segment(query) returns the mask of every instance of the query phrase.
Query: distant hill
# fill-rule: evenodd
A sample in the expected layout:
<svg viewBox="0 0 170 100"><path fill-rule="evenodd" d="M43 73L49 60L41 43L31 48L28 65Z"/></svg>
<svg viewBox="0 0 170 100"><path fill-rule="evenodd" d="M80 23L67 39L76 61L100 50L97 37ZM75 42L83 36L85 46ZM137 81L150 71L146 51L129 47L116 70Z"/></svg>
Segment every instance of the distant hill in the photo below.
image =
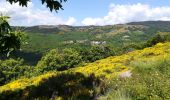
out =
<svg viewBox="0 0 170 100"><path fill-rule="evenodd" d="M50 34L54 33L69 32L74 32L72 31L81 32L87 32L96 33L96 29L98 31L100 31L100 33L105 33L112 29L114 29L115 25L98 26L92 26L94 25L88 26L76 26L60 25L38 25L36 26L13 26L14 29L20 29L26 32L31 33L37 33ZM118 26L120 26L119 24Z"/></svg>
<svg viewBox="0 0 170 100"><path fill-rule="evenodd" d="M127 25L141 25L146 26L153 29L153 28L158 31L164 31L169 32L170 30L170 21L144 21L142 22L135 22L127 23Z"/></svg>
<svg viewBox="0 0 170 100"><path fill-rule="evenodd" d="M125 24L110 25L100 26L92 26L94 25L88 26L76 26L60 25L41 25L26 27L27 26L18 27L24 31L31 33L42 33L46 34L57 33L78 31L81 31L93 33L106 33L116 29L117 27L130 25L131 26L137 26L141 25L146 27L151 28L157 31L163 31L167 32L170 31L170 21L144 21L140 22L132 22ZM18 28L16 25L14 28Z"/></svg>
<svg viewBox="0 0 170 100"><path fill-rule="evenodd" d="M170 25L170 21L142 21L140 22L131 22L126 24L131 25L140 25L149 26L162 25Z"/></svg>

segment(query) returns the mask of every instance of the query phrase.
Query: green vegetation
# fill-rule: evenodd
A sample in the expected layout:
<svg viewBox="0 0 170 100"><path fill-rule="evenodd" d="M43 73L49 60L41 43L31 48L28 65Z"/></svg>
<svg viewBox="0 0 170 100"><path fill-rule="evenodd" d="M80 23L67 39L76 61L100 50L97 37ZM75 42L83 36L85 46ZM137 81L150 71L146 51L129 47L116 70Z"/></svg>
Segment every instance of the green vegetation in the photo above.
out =
<svg viewBox="0 0 170 100"><path fill-rule="evenodd" d="M76 50L72 49L64 49L64 50L60 52L57 50L53 49L44 56L42 58L38 63L37 67L38 67L43 70L47 71L52 70L65 70L76 66L82 62L82 58L78 52Z"/></svg>
<svg viewBox="0 0 170 100"><path fill-rule="evenodd" d="M44 99L54 98L67 99L95 99L93 98L110 99L115 98L120 99L124 98L145 100L150 99L170 99L169 88L169 78L170 62L169 64L170 42L164 44L160 43L153 47L146 48L143 50L139 50L135 51L119 56L115 56L109 57L105 59L99 60L93 63L90 63L82 67L73 68L65 71L56 71L48 72L45 74L30 78L22 78L11 82L5 85L0 87L0 92L1 94L0 98L5 99L5 98L10 99L15 99L20 98L25 99L29 98ZM104 93L104 96L98 96ZM129 72L129 75L125 74L125 73Z"/></svg>
<svg viewBox="0 0 170 100"><path fill-rule="evenodd" d="M27 66L23 64L23 60L19 59L17 60L11 59L9 59L4 61L0 60L0 86L5 84L6 83L11 82L9 81L14 80L18 78L19 77L29 75L31 71L33 68L32 66Z"/></svg>
<svg viewBox="0 0 170 100"><path fill-rule="evenodd" d="M156 35L149 39L146 44L146 47L150 47L154 45L155 45L160 42L164 42L166 40L162 38L164 37L160 37L162 36L160 34L156 34Z"/></svg>
<svg viewBox="0 0 170 100"><path fill-rule="evenodd" d="M11 99L9 100L18 99L39 99L43 100L54 99L83 99L87 100L92 99L114 99L123 100L121 99L131 100L166 99L170 99L170 95L168 91L170 91L169 83L170 59L170 46L169 39L170 33L166 30L163 32L155 28L158 26L152 26L148 25L135 25L95 26L75 27L62 25L60 26L39 26L29 27L26 31L29 38L28 43L23 45L21 40L22 36L20 33L16 33L15 40L19 44L15 49L12 49L11 55L7 58L0 57L0 99L2 100ZM16 26L6 32L7 33L14 33L10 30L16 30ZM49 27L53 27L52 29L48 29ZM21 47L21 50L16 50ZM7 28L10 28L9 24Z"/></svg>
<svg viewBox="0 0 170 100"><path fill-rule="evenodd" d="M15 50L20 49L21 43L22 45L22 40L24 36L24 34L22 32L18 31L12 31L12 30L8 22L9 17L7 16L5 16L1 15L0 18L0 57L1 55L0 59L2 56L9 56L9 54L10 52Z"/></svg>
<svg viewBox="0 0 170 100"><path fill-rule="evenodd" d="M129 78L116 78L110 81L110 83L107 87L109 91L107 92L105 96L100 97L101 99L102 100L106 100L114 98L118 100L137 100L135 99L144 100L168 100L170 99L170 95L169 90L170 92L170 85L169 87L170 81L169 75L170 67L170 61L169 57L163 59L144 61L133 62L132 61L131 66L133 66L133 72L132 70L133 75Z"/></svg>
<svg viewBox="0 0 170 100"><path fill-rule="evenodd" d="M82 54L84 53L89 55L94 56L92 49L99 48L100 48L101 54L99 55L103 57L101 57L90 59L89 60L94 61L104 57L106 57L114 55L118 55L141 48L140 46L145 43L148 39L152 37L151 35L143 32L144 29L140 26L139 27L122 25L120 26L98 26L80 27L62 26L58 26L58 28L55 27L55 29L51 29L51 32L50 31L50 29L47 28L51 26L49 26L44 29L45 28L37 28L33 27L26 29L26 32L43 32L41 33L27 33L28 37L29 37L27 45L22 45L21 47L22 51L17 51L17 53L14 53L14 56L26 59L25 63L32 65L36 65L36 64L41 57L40 55L44 55L45 53L50 51L52 49L58 49L62 51L63 49L68 48L72 48L76 50ZM111 50L112 52L113 53L106 51L107 48ZM25 55L27 54L31 53L29 54L36 54L31 56ZM87 62L88 58L87 57L83 57ZM54 30L58 30L56 33L52 32ZM46 30L46 28L49 32L45 31L40 31L42 30ZM83 56L88 56L86 55L81 55ZM42 26L40 27L44 27L46 26ZM28 58L33 58L31 59Z"/></svg>
<svg viewBox="0 0 170 100"><path fill-rule="evenodd" d="M22 46L22 50L26 52L38 52L42 53L52 49L61 48L66 48L75 47L75 49L78 45L78 47L85 46L87 45L85 44L76 43L76 41L81 40L90 39L94 37L92 34L77 32L71 32L73 33L57 34L50 34L34 33L27 33L28 37L29 37L28 42L28 44Z"/></svg>

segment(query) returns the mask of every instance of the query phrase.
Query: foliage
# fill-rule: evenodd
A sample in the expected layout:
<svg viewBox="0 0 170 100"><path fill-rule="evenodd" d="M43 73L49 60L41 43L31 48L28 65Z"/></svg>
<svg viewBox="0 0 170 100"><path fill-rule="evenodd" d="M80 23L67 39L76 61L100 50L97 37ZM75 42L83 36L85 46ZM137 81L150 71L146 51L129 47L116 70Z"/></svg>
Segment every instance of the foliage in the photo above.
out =
<svg viewBox="0 0 170 100"><path fill-rule="evenodd" d="M87 50L88 49L80 51L82 53L80 53L82 56L83 61L88 62L93 62L100 59L105 58L112 55L115 55L114 51L111 47L107 46L92 46L91 48Z"/></svg>
<svg viewBox="0 0 170 100"><path fill-rule="evenodd" d="M43 71L44 69L48 71L48 70L52 70L56 69L56 70L62 67L61 66L62 61L61 63L62 58L59 52L57 51L59 50L54 49L50 51L43 57L42 58L39 62L38 61L37 67L42 68Z"/></svg>
<svg viewBox="0 0 170 100"><path fill-rule="evenodd" d="M170 32L159 32L156 34L162 35L160 36L164 39L162 40L169 41L170 41Z"/></svg>
<svg viewBox="0 0 170 100"><path fill-rule="evenodd" d="M64 50L59 52L57 49L54 49L50 51L44 56L42 58L39 62L37 66L38 67L42 70L44 71L55 70L65 70L69 68L75 67L76 66L82 62L82 58L78 52L76 50L72 49L64 49Z"/></svg>
<svg viewBox="0 0 170 100"><path fill-rule="evenodd" d="M67 49L64 49L62 53L64 54L62 54L63 60L63 65L61 65L66 67L66 69L70 68L75 67L82 62L82 56L79 54L80 53L75 50L70 48L65 48Z"/></svg>
<svg viewBox="0 0 170 100"><path fill-rule="evenodd" d="M43 5L44 3L48 4L46 5L48 9L49 7L50 11L54 11L52 10L58 11L59 9L63 9L62 6L62 4L60 4L64 1L65 2L68 0L41 0ZM18 2L20 6L27 6L27 5L30 0L5 0L11 3L12 4L13 3L17 3Z"/></svg>
<svg viewBox="0 0 170 100"><path fill-rule="evenodd" d="M149 47L154 45L160 42L164 42L165 41L161 36L160 34L156 34L156 35L149 39L145 45L147 46L145 47Z"/></svg>
<svg viewBox="0 0 170 100"><path fill-rule="evenodd" d="M5 61L0 60L0 75L1 73L0 78L0 85L2 85L9 82L10 81L16 79L21 76L23 76L27 74L31 74L29 73L31 69L32 71L32 67L30 66L23 65L23 60L21 59L16 60L12 59L7 59L9 60L3 60Z"/></svg>
<svg viewBox="0 0 170 100"><path fill-rule="evenodd" d="M8 22L9 17L5 16L2 16L1 14L0 19L0 55L2 56L3 54L7 54L8 57L9 55L9 53L14 50L20 49L21 43L22 45L22 40L24 36L24 34L20 31L12 31L10 26Z"/></svg>
<svg viewBox="0 0 170 100"><path fill-rule="evenodd" d="M93 48L92 46L89 50L85 50L83 49L77 50L69 48L64 49L60 51L56 49L54 49L50 51L44 56L42 58L38 63L37 65L38 69L43 71L56 70L64 70L75 67L79 65L84 63L93 62L100 59L105 58L109 56L114 55L114 52L110 47L106 46L103 47L95 46Z"/></svg>

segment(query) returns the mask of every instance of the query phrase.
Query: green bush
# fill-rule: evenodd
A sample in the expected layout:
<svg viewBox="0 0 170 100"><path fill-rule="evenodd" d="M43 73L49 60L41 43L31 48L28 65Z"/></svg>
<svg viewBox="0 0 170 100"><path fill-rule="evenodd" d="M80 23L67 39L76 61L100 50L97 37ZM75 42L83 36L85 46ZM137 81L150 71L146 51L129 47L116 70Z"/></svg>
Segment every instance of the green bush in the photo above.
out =
<svg viewBox="0 0 170 100"><path fill-rule="evenodd" d="M145 47L150 47L154 45L155 45L160 42L164 42L166 40L162 37L161 36L160 34L156 34L156 35L149 39L145 45Z"/></svg>
<svg viewBox="0 0 170 100"><path fill-rule="evenodd" d="M24 65L23 64L23 60L21 59L16 60L12 59L7 59L9 60L0 60L0 85L2 85L21 76L27 75L32 73L29 72L33 69L33 67Z"/></svg>
<svg viewBox="0 0 170 100"><path fill-rule="evenodd" d="M49 51L46 55L42 57L42 59L38 62L37 67L39 69L43 71L56 70L65 70L76 66L82 62L82 58L78 52L76 50L72 49L65 49L59 52L57 49L52 49L54 50Z"/></svg>
<svg viewBox="0 0 170 100"><path fill-rule="evenodd" d="M62 66L65 67L66 67L66 69L70 68L75 67L82 62L82 57L79 53L79 52L75 50L70 48L65 48L67 49L64 49L62 53L63 61L63 62Z"/></svg>
<svg viewBox="0 0 170 100"><path fill-rule="evenodd" d="M83 61L86 62L93 62L100 59L105 58L109 56L115 55L115 53L113 49L111 47L107 46L94 46L89 49L84 50L80 51L80 53L82 56Z"/></svg>

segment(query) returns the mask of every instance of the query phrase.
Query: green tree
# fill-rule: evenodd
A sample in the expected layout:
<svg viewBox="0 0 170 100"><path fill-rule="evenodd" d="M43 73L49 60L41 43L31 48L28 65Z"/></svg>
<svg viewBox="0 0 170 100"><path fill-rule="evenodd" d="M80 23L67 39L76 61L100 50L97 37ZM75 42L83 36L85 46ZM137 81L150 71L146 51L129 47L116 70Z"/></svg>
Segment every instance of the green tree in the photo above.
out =
<svg viewBox="0 0 170 100"><path fill-rule="evenodd" d="M41 0L42 4L46 4L47 8L51 9L49 10L52 11L54 10L57 11L61 9L64 9L62 7L62 3L63 1L66 2L67 0ZM27 5L30 0L6 0L6 1L11 3L11 4L15 3L19 3L20 6L27 6Z"/></svg>
<svg viewBox="0 0 170 100"><path fill-rule="evenodd" d="M37 65L37 69L42 72L52 70L61 68L62 60L63 60L62 57L57 49L54 49L50 50L50 51L46 53L46 55L42 57L40 61L39 61Z"/></svg>
<svg viewBox="0 0 170 100"><path fill-rule="evenodd" d="M79 53L79 52L75 50L70 48L67 48L61 51L57 50L58 49L53 49L50 51L44 56L42 58L38 63L37 65L37 69L41 71L39 72L42 72L52 70L65 70L70 68L75 67L82 62L82 57Z"/></svg>
<svg viewBox="0 0 170 100"><path fill-rule="evenodd" d="M79 52L75 50L70 48L65 48L67 49L64 49L62 54L63 60L63 65L61 66L66 67L66 69L73 67L75 67L82 62L82 57L79 53Z"/></svg>
<svg viewBox="0 0 170 100"><path fill-rule="evenodd" d="M100 59L110 56L115 55L115 53L113 49L111 47L107 46L95 46L91 47L91 48L80 51L80 53L82 56L83 61L88 62L93 62Z"/></svg>
<svg viewBox="0 0 170 100"><path fill-rule="evenodd" d="M24 34L25 33L23 33L20 31L12 31L12 30L8 22L9 17L7 16L5 16L1 15L0 18L0 54L1 56L5 54L7 56L8 56L10 52L15 50L20 49L20 48Z"/></svg>
<svg viewBox="0 0 170 100"><path fill-rule="evenodd" d="M156 35L149 39L145 45L147 46L145 47L149 47L155 45L160 42L164 42L165 40L166 39L162 38L160 34L156 34Z"/></svg>

